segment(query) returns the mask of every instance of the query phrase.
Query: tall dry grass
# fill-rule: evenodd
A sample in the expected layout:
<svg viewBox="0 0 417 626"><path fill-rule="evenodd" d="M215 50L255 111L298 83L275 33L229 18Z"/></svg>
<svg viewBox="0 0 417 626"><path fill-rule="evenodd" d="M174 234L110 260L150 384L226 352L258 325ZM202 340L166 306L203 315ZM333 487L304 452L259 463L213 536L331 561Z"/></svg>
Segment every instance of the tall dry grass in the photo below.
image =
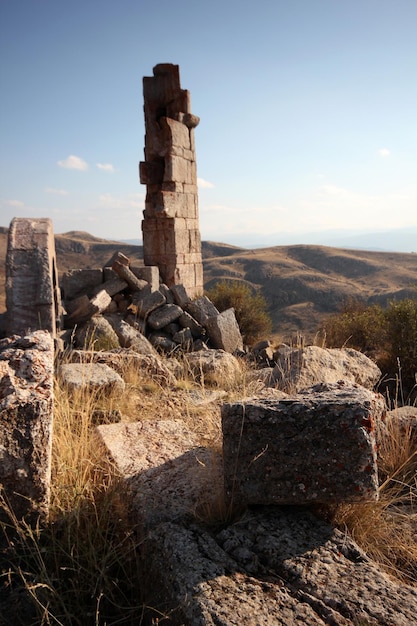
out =
<svg viewBox="0 0 417 626"><path fill-rule="evenodd" d="M337 526L351 535L362 549L388 573L397 579L413 585L417 584L417 431L409 424L404 426L395 414L381 431L379 438L379 475L380 479L379 498L378 502L351 504L341 504L326 512L329 520Z"/></svg>

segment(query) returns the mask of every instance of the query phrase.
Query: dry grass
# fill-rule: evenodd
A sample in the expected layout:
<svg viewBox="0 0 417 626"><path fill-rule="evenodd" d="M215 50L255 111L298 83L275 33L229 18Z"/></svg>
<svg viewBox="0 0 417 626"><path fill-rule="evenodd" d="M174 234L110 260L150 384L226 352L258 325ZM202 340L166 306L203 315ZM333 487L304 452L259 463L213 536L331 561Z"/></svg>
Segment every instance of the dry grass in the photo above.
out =
<svg viewBox="0 0 417 626"><path fill-rule="evenodd" d="M410 426L403 427L398 419L394 417L387 424L380 437L379 462L380 485L379 492L379 501L373 503L341 504L331 511L329 516L331 521L340 528L348 531L355 540L370 557L382 566L385 571L399 580L412 584L417 584L417 443L416 434Z"/></svg>
<svg viewBox="0 0 417 626"><path fill-rule="evenodd" d="M221 430L219 406L221 402L238 400L259 393L259 383L251 379L249 365L244 362L230 379L192 376L184 361L182 375L174 386L169 387L139 368L127 367L122 373L127 387L123 397L109 394L105 397L93 390L69 391L57 378L55 396L51 513L48 524L32 526L16 519L5 501L0 506L8 513L10 522L3 529L3 562L0 583L0 625L3 606L7 606L7 619L17 626L43 625L108 626L119 624L130 625L163 621L163 616L147 608L141 591L145 574L141 561L141 541L129 519L127 506L121 497L120 479L115 468L108 460L95 435L94 416L99 410L104 417L118 411L124 420L181 418L198 437L199 443L213 449L213 471L210 475L210 488L201 487L204 494L194 513L197 519L213 526L230 523L239 512L224 500L221 476ZM339 527L347 529L367 553L393 575L404 581L416 583L417 577L416 442L410 429L401 429L397 419L388 423L380 447L381 485L379 502L359 505L343 505L328 513Z"/></svg>

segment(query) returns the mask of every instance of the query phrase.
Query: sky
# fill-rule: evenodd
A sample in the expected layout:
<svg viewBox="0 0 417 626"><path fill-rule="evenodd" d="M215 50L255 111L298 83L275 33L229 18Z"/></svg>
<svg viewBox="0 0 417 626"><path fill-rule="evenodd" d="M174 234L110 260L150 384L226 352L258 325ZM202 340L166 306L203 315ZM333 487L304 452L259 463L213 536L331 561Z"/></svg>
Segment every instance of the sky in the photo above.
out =
<svg viewBox="0 0 417 626"><path fill-rule="evenodd" d="M0 225L7 227L13 217L51 217L56 234L78 229L106 239L139 239L146 188L138 182L138 163L143 159L144 133L142 76L152 76L152 67L161 62L180 64L181 86L191 92L192 111L202 119L195 132L199 191L201 239L231 243L269 239L278 245L285 239L297 243L306 232L324 240L328 233L417 228L417 0L175 0L0 0Z"/></svg>

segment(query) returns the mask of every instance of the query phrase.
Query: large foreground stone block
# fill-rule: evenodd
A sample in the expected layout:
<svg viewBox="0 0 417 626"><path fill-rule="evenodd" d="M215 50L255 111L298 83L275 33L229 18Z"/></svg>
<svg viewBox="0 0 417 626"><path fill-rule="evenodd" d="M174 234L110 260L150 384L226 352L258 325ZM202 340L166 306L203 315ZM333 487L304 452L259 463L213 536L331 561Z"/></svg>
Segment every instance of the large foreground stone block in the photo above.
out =
<svg viewBox="0 0 417 626"><path fill-rule="evenodd" d="M27 336L7 338L0 342L0 489L17 517L36 515L46 516L48 512L50 491L51 455L53 412L53 375L54 353L52 337L47 331L38 331Z"/></svg>
<svg viewBox="0 0 417 626"><path fill-rule="evenodd" d="M376 423L384 417L385 403L382 397L359 386L340 383L315 386L301 394L278 401L274 398L253 398L239 403L225 404L222 408L222 418L225 489L229 499L250 504L301 504L315 502L326 503L368 501L376 500L378 496L378 485L375 434Z"/></svg>
<svg viewBox="0 0 417 626"><path fill-rule="evenodd" d="M61 322L61 309L60 294L56 264L55 246L51 219L44 218L36 219L22 218L14 218L10 224L6 264L6 294L7 316L7 333L22 335L38 329L48 330L54 336Z"/></svg>

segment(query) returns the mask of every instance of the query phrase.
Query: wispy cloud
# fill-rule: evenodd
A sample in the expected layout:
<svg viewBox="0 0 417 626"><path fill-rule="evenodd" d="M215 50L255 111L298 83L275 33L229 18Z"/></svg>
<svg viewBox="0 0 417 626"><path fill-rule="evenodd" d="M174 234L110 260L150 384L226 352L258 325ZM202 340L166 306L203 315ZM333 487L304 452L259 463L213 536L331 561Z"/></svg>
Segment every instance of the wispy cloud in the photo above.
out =
<svg viewBox="0 0 417 626"><path fill-rule="evenodd" d="M24 202L15 199L11 199L9 200L5 200L4 203L5 204L12 207L17 208L22 208L25 206Z"/></svg>
<svg viewBox="0 0 417 626"><path fill-rule="evenodd" d="M108 208L117 209L128 209L133 208L144 209L144 193L132 193L122 196L116 196L110 193L104 193L99 196L99 206Z"/></svg>
<svg viewBox="0 0 417 626"><path fill-rule="evenodd" d="M214 184L202 178L197 177L197 184L199 188L213 188L214 186Z"/></svg>
<svg viewBox="0 0 417 626"><path fill-rule="evenodd" d="M69 155L65 160L61 160L57 162L58 166L67 169L79 170L84 171L88 169L88 163L80 157L73 155Z"/></svg>
<svg viewBox="0 0 417 626"><path fill-rule="evenodd" d="M382 148L378 150L378 154L382 157L385 158L389 156L390 156L390 150L386 148Z"/></svg>
<svg viewBox="0 0 417 626"><path fill-rule="evenodd" d="M96 166L98 169L112 173L114 173L115 169L113 165L109 163L97 163Z"/></svg>
<svg viewBox="0 0 417 626"><path fill-rule="evenodd" d="M50 187L47 187L44 189L45 193L57 195L64 196L68 195L69 192L66 190L62 189L58 189Z"/></svg>

